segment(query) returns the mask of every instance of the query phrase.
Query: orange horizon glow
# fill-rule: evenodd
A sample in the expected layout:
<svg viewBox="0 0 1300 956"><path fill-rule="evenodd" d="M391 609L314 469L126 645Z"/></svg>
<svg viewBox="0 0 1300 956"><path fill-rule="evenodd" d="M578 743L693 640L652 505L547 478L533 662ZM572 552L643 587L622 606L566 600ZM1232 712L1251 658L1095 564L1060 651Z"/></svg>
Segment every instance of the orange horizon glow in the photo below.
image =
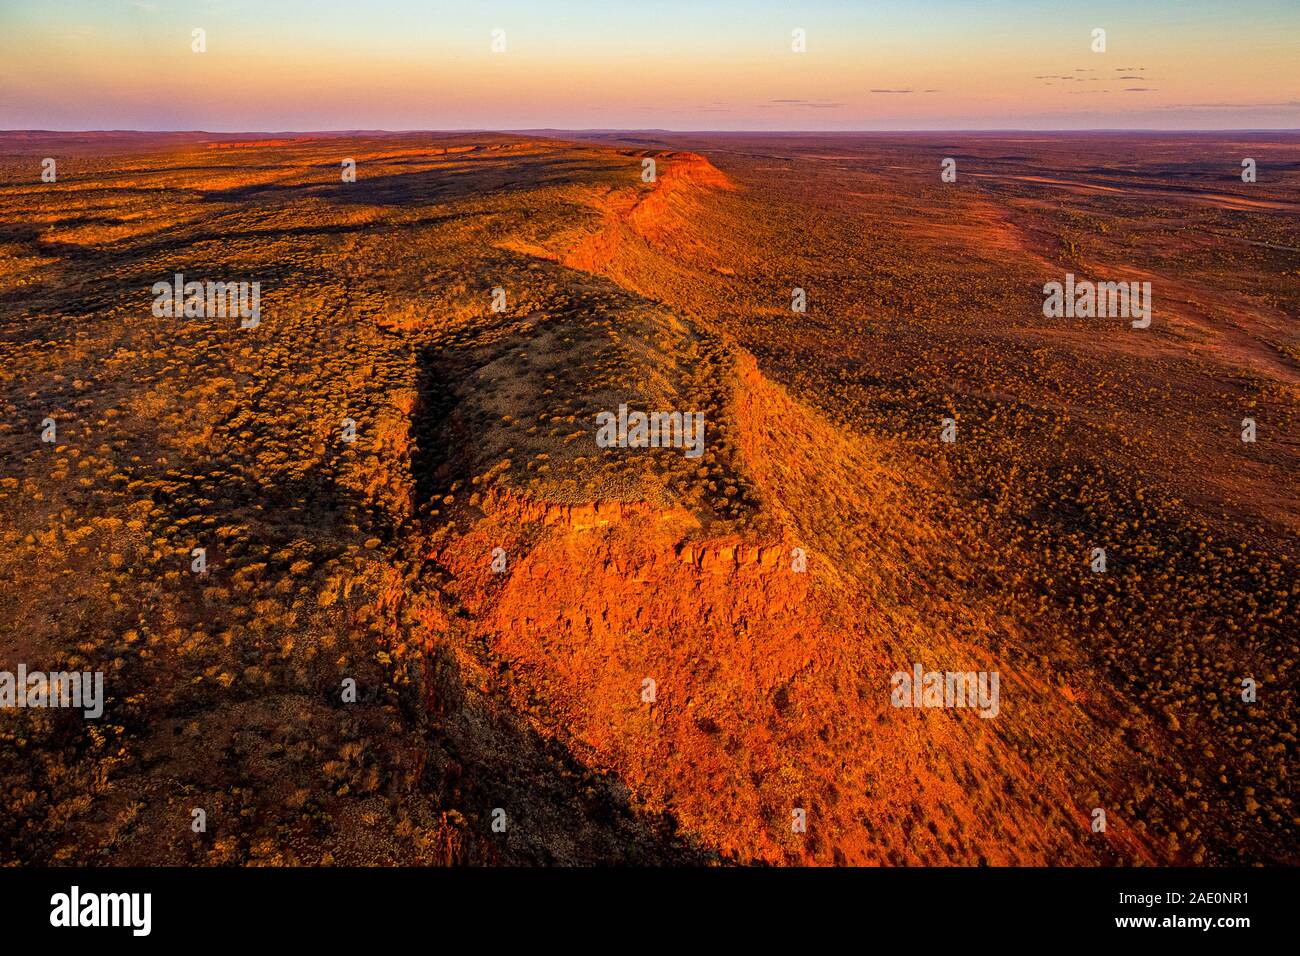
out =
<svg viewBox="0 0 1300 956"><path fill-rule="evenodd" d="M725 3L708 10L672 2L615 13L590 4L490 4L482 11L378 1L343 17L351 5L283 2L227 10L222 4L119 2L112 4L69 3L64 9L7 11L2 76L9 95L0 106L0 126L10 129L196 129L211 130L627 128L797 130L1040 128L1295 128L1300 125L1300 14L1293 5L1253 5L1248 21L1204 4L1154 4L1137 13L1106 2L1083 14L1050 12L1043 3L931 4L932 15L872 12L824 2L796 10L760 4L742 16ZM1108 24L1106 52L1091 50L1093 24ZM792 51L794 29L806 30L806 53ZM205 52L192 52L192 29L205 30ZM505 51L491 50L492 30L504 30Z"/></svg>

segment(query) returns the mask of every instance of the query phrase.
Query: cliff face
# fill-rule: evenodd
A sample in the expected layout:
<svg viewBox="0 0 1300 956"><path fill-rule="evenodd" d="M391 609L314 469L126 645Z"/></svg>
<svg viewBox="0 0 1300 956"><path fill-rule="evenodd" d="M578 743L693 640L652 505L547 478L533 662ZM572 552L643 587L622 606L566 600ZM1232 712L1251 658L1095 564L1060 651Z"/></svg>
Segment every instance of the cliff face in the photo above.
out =
<svg viewBox="0 0 1300 956"><path fill-rule="evenodd" d="M725 423L762 506L751 531L733 531L702 521L692 508L635 501L546 502L516 491L494 492L483 501L481 518L439 550L435 559L454 576L453 593L498 669L510 701L589 764L615 772L646 811L671 815L691 838L738 861L825 863L1038 863L1089 859L1077 836L1087 825L1067 768L1030 765L1018 740L1036 737L1077 738L1068 700L1029 672L992 657L981 639L1000 625L974 609L961 609L939 579L935 556L952 547L908 503L908 489L922 484L882 465L868 440L846 436L763 376L752 358L738 351L729 370ZM985 720L972 711L899 710L890 704L890 675L916 663L933 670L999 670L1003 697L999 719ZM796 809L817 825L797 834L790 825ZM505 558L505 570L492 570L493 554Z"/></svg>

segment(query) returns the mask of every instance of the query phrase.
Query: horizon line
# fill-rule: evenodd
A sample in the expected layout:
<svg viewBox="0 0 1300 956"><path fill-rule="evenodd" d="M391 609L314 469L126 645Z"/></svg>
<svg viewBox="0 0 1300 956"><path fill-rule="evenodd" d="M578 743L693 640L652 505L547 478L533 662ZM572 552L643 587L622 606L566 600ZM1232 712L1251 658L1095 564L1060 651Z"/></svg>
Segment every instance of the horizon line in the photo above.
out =
<svg viewBox="0 0 1300 956"><path fill-rule="evenodd" d="M1300 127L1233 127L1211 128L1087 127L1065 128L984 127L948 128L924 127L904 129L869 128L836 130L812 129L692 129L613 127L539 127L517 128L491 127L465 127L461 128L419 128L397 129L372 128L329 129L236 130L103 128L95 129L60 129L24 128L0 129L0 135L17 133L70 134L91 134L95 133L230 136L338 135L375 134L398 135L428 133L471 134L489 133L522 135L540 133L632 133L788 135L845 135L873 133L895 134L906 133L1051 133L1068 134L1091 133L1300 133Z"/></svg>

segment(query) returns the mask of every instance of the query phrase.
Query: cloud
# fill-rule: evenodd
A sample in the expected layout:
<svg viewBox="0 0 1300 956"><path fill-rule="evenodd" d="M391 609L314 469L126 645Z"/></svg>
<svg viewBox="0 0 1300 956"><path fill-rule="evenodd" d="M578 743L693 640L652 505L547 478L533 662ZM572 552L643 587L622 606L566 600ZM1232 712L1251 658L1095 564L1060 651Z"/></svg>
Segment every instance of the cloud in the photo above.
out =
<svg viewBox="0 0 1300 956"><path fill-rule="evenodd" d="M795 106L800 108L827 109L840 108L846 105L844 103L824 101L811 101L803 99L775 99L770 101L772 103Z"/></svg>
<svg viewBox="0 0 1300 956"><path fill-rule="evenodd" d="M1125 88L1123 92L1153 92L1158 91L1154 88L1138 87L1133 87L1131 88Z"/></svg>
<svg viewBox="0 0 1300 956"><path fill-rule="evenodd" d="M1218 109L1239 110L1266 109L1295 109L1300 108L1300 100L1292 100L1284 102L1254 103L1209 103L1175 104L1162 106L1158 109L1170 110L1187 109L1201 109L1214 110Z"/></svg>
<svg viewBox="0 0 1300 956"><path fill-rule="evenodd" d="M909 94L915 91L911 89L871 89L870 92L874 94Z"/></svg>

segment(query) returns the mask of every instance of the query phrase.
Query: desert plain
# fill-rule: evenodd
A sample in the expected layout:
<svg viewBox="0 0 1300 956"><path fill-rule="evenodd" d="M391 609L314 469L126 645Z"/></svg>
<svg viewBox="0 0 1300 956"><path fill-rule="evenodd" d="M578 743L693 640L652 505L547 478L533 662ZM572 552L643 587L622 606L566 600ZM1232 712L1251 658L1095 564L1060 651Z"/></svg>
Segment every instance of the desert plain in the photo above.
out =
<svg viewBox="0 0 1300 956"><path fill-rule="evenodd" d="M21 708L0 713L0 862L95 864L627 864L930 865L1297 863L1298 447L1300 364L1300 133L1069 133L783 134L530 131L526 133L168 134L0 134L0 670L103 672L104 714ZM998 711L895 706L890 676L915 668L998 674ZM1044 285L1066 279L1150 284L1151 319L1044 315ZM621 409L701 414L700 451L597 442L599 415ZM155 314L155 284L258 282L260 316Z"/></svg>

